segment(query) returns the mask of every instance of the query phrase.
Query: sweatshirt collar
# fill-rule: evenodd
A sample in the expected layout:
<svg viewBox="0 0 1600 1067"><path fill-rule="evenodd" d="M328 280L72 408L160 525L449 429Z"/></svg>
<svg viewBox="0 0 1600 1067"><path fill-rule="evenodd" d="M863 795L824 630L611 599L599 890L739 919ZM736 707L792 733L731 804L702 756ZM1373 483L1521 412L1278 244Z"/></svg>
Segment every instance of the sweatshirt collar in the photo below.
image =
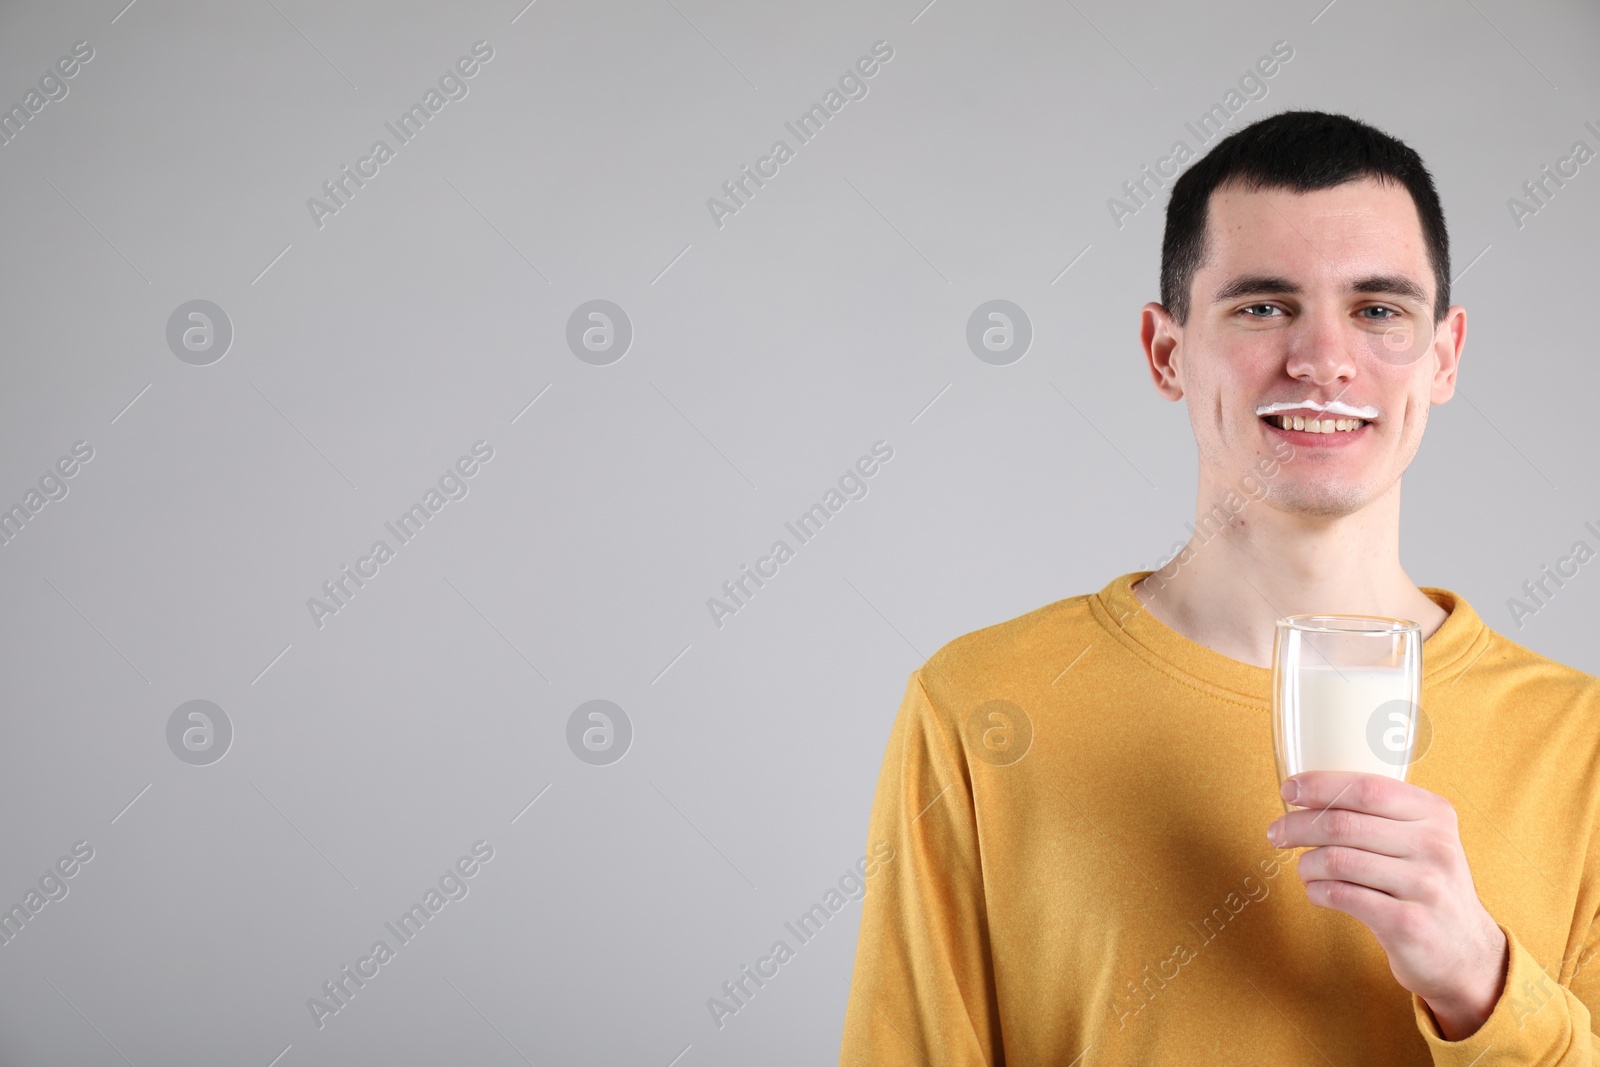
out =
<svg viewBox="0 0 1600 1067"><path fill-rule="evenodd" d="M1222 698L1255 707L1270 708L1271 670L1225 656L1176 632L1148 611L1131 588L1135 583L1154 572L1147 570L1127 573L1111 580L1100 592L1089 597L1090 609L1110 637L1163 673ZM1423 642L1423 690L1455 681L1486 650L1491 632L1468 602L1448 589L1421 586L1420 590L1448 613L1445 622Z"/></svg>

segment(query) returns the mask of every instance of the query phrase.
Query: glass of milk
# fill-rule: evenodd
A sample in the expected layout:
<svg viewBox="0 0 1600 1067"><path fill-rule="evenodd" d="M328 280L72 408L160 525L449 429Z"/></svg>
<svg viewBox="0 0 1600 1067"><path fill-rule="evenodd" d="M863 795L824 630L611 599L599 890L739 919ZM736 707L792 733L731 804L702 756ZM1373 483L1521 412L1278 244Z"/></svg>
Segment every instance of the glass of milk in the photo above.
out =
<svg viewBox="0 0 1600 1067"><path fill-rule="evenodd" d="M1416 741L1419 712L1422 642L1420 624L1407 620L1355 615L1298 615L1277 620L1273 661L1273 731L1279 782L1304 770L1334 770L1373 773L1405 780Z"/></svg>

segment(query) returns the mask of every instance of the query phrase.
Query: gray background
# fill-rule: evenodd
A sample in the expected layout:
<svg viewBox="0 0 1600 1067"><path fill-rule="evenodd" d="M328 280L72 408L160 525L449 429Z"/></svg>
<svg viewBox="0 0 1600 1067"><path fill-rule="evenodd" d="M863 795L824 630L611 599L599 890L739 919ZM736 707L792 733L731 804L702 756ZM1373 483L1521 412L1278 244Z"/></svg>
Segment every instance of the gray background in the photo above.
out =
<svg viewBox="0 0 1600 1067"><path fill-rule="evenodd" d="M1594 4L1431 3L999 4L466 3L110 2L0 9L0 104L14 104L79 39L96 55L1 153L0 504L16 503L80 439L95 455L1 552L0 903L9 908L79 839L96 854L0 953L0 1060L7 1064L831 1063L836 1057L860 908L853 902L720 1030L705 1005L863 854L871 793L906 675L946 640L1162 561L1193 516L1195 455L1185 413L1153 392L1135 339L1139 305L1155 297L1165 195L1117 228L1105 202L1181 137L1279 39L1295 52L1227 129L1292 106L1348 111L1410 142L1438 179L1470 327L1457 399L1436 411L1407 481L1404 562L1415 581L1458 590L1497 628L1541 653L1599 673L1600 563L1590 564L1519 630L1505 603L1600 520L1590 399L1600 388L1588 327L1600 239L1600 162L1592 162L1519 229L1506 201L1600 122ZM305 1004L480 838L496 850L468 887L320 1030ZM495 58L335 216L316 227L305 204L480 39ZM881 438L895 457L720 630L705 604ZM895 54L821 133L719 229L705 205L881 38ZM481 438L495 458L322 629L305 606ZM980 362L964 342L968 315L992 298L1016 302L1033 322L1031 350L1007 367ZM625 759L592 767L567 747L567 718L588 699L616 701L636 731ZM636 333L624 359L594 367L567 348L567 318L594 298L620 304ZM224 359L193 367L167 347L168 316L194 298L220 304L236 333ZM168 717L195 698L224 708L235 734L221 761L192 767L167 747Z"/></svg>

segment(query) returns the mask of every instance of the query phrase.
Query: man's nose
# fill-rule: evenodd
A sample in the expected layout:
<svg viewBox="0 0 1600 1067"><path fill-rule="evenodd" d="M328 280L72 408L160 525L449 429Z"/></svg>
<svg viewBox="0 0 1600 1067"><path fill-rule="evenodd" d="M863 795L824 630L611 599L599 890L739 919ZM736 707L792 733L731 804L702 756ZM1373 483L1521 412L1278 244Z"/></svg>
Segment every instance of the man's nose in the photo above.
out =
<svg viewBox="0 0 1600 1067"><path fill-rule="evenodd" d="M1331 311L1327 313L1308 313L1301 321L1299 330L1292 335L1285 370L1290 376L1321 386L1352 379L1357 372L1357 358L1363 339L1353 324L1348 323L1340 313Z"/></svg>

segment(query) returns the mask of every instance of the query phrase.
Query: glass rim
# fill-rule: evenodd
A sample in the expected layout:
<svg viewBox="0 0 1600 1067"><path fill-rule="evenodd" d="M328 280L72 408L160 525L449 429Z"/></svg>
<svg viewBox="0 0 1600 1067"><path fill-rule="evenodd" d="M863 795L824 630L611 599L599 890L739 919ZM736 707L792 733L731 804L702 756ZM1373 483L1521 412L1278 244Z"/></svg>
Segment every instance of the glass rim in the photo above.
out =
<svg viewBox="0 0 1600 1067"><path fill-rule="evenodd" d="M1370 615L1316 613L1286 616L1277 620L1277 628L1307 632L1349 634L1373 636L1392 636L1398 634L1420 632L1420 624L1410 620ZM1338 625L1342 623L1351 624L1360 622L1379 624L1375 626Z"/></svg>

